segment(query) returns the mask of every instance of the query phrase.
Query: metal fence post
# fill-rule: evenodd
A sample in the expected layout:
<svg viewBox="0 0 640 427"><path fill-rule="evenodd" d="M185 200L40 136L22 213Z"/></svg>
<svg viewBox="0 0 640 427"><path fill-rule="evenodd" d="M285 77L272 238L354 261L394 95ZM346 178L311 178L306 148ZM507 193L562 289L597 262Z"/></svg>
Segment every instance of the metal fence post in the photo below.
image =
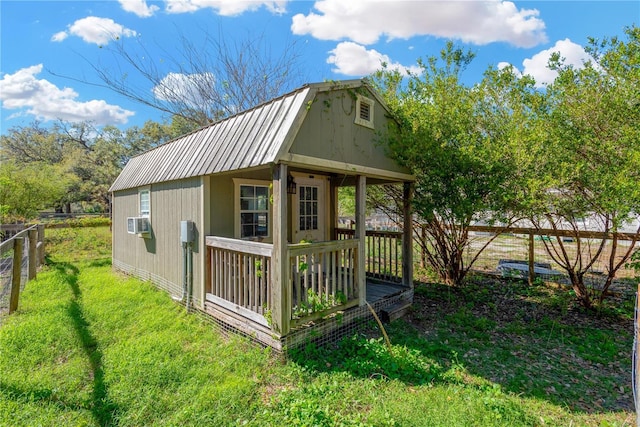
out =
<svg viewBox="0 0 640 427"><path fill-rule="evenodd" d="M38 261L37 256L37 236L38 232L36 228L33 228L28 231L29 246L28 249L28 280L36 279Z"/></svg>
<svg viewBox="0 0 640 427"><path fill-rule="evenodd" d="M13 249L14 253L13 259L12 280L9 307L9 314L10 314L17 310L21 283L21 271L24 243L24 238L20 237L14 239Z"/></svg>

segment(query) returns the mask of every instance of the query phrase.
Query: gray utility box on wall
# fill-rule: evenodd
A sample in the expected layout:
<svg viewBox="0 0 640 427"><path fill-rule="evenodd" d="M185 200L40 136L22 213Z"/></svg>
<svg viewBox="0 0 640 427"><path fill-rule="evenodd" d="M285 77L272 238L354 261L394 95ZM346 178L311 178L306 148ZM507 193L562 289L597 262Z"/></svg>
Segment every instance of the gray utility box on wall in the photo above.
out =
<svg viewBox="0 0 640 427"><path fill-rule="evenodd" d="M181 243L190 243L194 242L195 238L195 225L193 221L186 220L180 222L180 226L181 234L180 232Z"/></svg>

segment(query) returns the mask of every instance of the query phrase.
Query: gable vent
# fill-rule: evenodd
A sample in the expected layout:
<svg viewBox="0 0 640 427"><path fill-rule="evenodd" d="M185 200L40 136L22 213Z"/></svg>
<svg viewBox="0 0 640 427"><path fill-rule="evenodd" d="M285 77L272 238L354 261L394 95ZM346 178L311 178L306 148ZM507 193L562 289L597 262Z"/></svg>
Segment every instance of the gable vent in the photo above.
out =
<svg viewBox="0 0 640 427"><path fill-rule="evenodd" d="M370 128L374 128L373 118L374 116L374 102L370 99L359 94L357 94L356 103L356 113L355 122L356 124Z"/></svg>
<svg viewBox="0 0 640 427"><path fill-rule="evenodd" d="M359 115L361 120L370 121L370 107L369 103L361 102L360 107L360 111Z"/></svg>

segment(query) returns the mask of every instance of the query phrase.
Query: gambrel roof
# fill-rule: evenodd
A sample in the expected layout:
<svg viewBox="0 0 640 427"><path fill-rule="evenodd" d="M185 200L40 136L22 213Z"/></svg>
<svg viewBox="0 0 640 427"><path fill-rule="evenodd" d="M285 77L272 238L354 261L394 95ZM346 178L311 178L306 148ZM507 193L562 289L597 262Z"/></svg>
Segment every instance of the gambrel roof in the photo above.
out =
<svg viewBox="0 0 640 427"><path fill-rule="evenodd" d="M155 183L182 179L256 167L280 162L287 153L317 93L338 88L347 89L366 86L366 82L359 80L309 84L254 108L227 118L166 143L130 159L110 189L110 192L139 187ZM383 105L373 90L370 90L374 97Z"/></svg>

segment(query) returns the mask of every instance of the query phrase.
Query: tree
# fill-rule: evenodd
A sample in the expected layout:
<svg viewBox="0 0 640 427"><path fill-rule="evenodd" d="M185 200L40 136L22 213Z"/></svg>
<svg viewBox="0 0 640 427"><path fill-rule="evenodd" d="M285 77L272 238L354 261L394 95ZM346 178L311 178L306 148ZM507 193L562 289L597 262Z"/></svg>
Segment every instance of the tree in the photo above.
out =
<svg viewBox="0 0 640 427"><path fill-rule="evenodd" d="M486 216L511 222L517 199L524 197L525 165L531 162L533 149L525 149L527 143L535 141L533 127L523 125L525 119L542 108L532 101L542 104L536 95L532 79L517 79L510 70L488 70L482 83L468 87L462 83L461 75L473 58L473 54L455 47L449 42L438 58L434 56L418 62L423 72L410 75L405 79L400 72L384 70L374 76L375 83L400 125L386 142L391 155L402 165L408 167L417 178L413 205L419 224L426 232L425 239L418 240L429 262L444 282L457 285L461 284L478 254L466 261L465 252L471 242L468 229L472 222ZM385 200L398 198L397 188L387 186ZM523 107L527 101L534 107Z"/></svg>
<svg viewBox="0 0 640 427"><path fill-rule="evenodd" d="M197 40L180 33L178 40L177 54L161 49L167 55L162 59L153 54L140 38L135 46L128 45L124 40L117 40L113 47L103 47L119 61L118 70L90 62L104 86L133 100L174 116L178 116L198 126L203 126L270 100L300 85L302 81L302 75L298 66L301 57L297 44L290 42L283 44L278 52L274 52L274 47L263 34L248 33L241 40L229 40L221 28L215 36L203 28L201 40ZM152 90L145 86L136 86L130 77L131 72L138 75L152 86Z"/></svg>
<svg viewBox="0 0 640 427"><path fill-rule="evenodd" d="M615 38L599 41L592 39L587 49L594 60L578 69L564 64L558 53L551 58L550 67L558 72L558 77L546 88L551 108L544 126L547 133L546 147L550 155L544 157L544 168L540 177L545 185L540 185L539 202L532 216L538 227L548 225L554 228L568 227L575 232L575 244L569 244L559 238L545 243L548 253L567 273L579 301L586 307L591 307L595 301L602 302L618 270L627 262L633 251L635 239L628 248L621 248L615 233L634 215L640 212L640 99L640 27L626 28L627 41ZM608 259L604 284L600 289L591 285L584 279L603 253ZM611 233L612 245L607 249L607 240L580 240L577 234L585 228L585 217L602 232Z"/></svg>
<svg viewBox="0 0 640 427"><path fill-rule="evenodd" d="M67 187L76 179L71 175L64 173L60 168L45 163L37 162L19 166L11 161L3 161L0 165L0 223L5 223L13 221L33 218L39 210L50 206L64 196Z"/></svg>
<svg viewBox="0 0 640 427"><path fill-rule="evenodd" d="M108 189L130 157L152 148L184 131L185 125L183 120L178 119L168 123L161 124L149 121L141 128L133 127L123 131L110 125L98 130L89 122L75 123L56 122L51 128L44 128L36 121L30 126L12 128L0 138L0 156L6 165L5 172L10 170L13 182L11 186L17 193L3 200L4 210L14 215L22 216L33 215L37 209L54 206L57 210L69 212L71 203L83 203L92 205L94 209L107 210L109 203ZM49 191L44 198L40 187L50 189L51 185L64 191ZM36 189L34 177L42 178L42 184ZM39 174L40 170L47 171L46 175ZM34 203L39 197L43 201ZM25 170L17 174L16 170Z"/></svg>

